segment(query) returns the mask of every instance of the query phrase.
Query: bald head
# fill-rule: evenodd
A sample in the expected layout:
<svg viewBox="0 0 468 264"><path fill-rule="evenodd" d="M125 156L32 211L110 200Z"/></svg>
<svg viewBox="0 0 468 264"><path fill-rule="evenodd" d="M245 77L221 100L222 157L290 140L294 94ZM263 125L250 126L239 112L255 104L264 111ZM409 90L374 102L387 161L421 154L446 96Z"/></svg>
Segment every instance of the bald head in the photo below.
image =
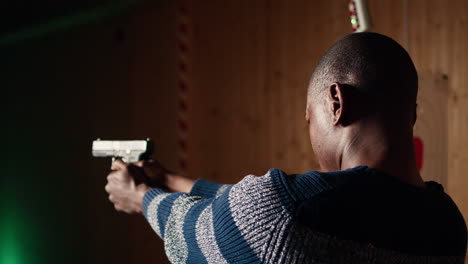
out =
<svg viewBox="0 0 468 264"><path fill-rule="evenodd" d="M361 165L377 168L389 174L394 175L409 183L423 186L424 184L417 169L413 142L413 129L416 119L416 100L418 88L418 79L415 67L407 52L396 42L390 38L376 33L354 33L338 41L322 56L315 69L311 80L305 118L309 124L309 137L317 160L322 170L329 171L341 170Z"/></svg>
<svg viewBox="0 0 468 264"><path fill-rule="evenodd" d="M365 33L355 33L347 36L335 43L320 59L314 71L309 88L309 101L314 100L313 98L320 98L331 84L336 82L351 88L365 100L373 102L378 102L377 106L383 106L387 109L399 106L401 110L401 106L415 107L418 87L418 79L416 70L412 61L407 52L397 42L390 38L380 34L367 32Z"/></svg>

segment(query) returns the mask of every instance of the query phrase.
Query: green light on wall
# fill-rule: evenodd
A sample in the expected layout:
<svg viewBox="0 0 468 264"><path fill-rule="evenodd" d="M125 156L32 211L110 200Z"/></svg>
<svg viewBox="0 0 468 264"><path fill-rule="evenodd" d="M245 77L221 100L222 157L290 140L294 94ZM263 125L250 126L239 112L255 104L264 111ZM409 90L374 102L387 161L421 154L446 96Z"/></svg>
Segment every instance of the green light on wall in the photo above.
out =
<svg viewBox="0 0 468 264"><path fill-rule="evenodd" d="M10 216L6 216L3 220L1 224L1 229L0 246L0 263L5 264L21 264L26 263L24 259L22 259L24 255L21 249L21 245L19 237L19 221L15 221L16 219Z"/></svg>
<svg viewBox="0 0 468 264"><path fill-rule="evenodd" d="M357 23L357 20L353 18L352 20L351 18L351 24L354 25Z"/></svg>
<svg viewBox="0 0 468 264"><path fill-rule="evenodd" d="M0 208L1 212L0 219L0 264L36 264L33 257L32 259L33 246L38 243L35 233L36 233L27 222L28 217L23 213L25 213L24 209L18 201L17 197L11 191L0 188Z"/></svg>
<svg viewBox="0 0 468 264"><path fill-rule="evenodd" d="M19 241L17 241L17 237L15 234L14 229L10 228L6 226L3 231L3 235L0 239L1 239L1 252L0 263L5 264L20 264L25 263L21 258L22 255L20 250Z"/></svg>

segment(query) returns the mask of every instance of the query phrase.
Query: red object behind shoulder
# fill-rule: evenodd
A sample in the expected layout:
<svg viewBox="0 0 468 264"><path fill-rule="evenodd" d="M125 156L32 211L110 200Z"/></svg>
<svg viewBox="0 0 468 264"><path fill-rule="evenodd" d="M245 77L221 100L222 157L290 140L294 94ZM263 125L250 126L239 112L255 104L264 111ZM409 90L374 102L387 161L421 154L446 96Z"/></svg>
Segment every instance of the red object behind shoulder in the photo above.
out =
<svg viewBox="0 0 468 264"><path fill-rule="evenodd" d="M423 161L424 145L422 139L418 137L414 137L414 144L416 159L417 167L419 171L421 170L423 165Z"/></svg>

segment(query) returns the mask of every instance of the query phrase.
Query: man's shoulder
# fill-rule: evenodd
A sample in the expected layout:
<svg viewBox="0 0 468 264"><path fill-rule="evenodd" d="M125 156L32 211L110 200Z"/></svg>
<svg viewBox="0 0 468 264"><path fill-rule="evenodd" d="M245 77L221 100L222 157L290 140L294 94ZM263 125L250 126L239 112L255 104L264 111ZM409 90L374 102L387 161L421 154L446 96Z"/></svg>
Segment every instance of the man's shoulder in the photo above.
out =
<svg viewBox="0 0 468 264"><path fill-rule="evenodd" d="M326 173L311 172L306 175L316 175L329 184L332 188L298 204L295 216L298 221L311 229L342 238L376 245L385 248L417 254L436 252L452 254L466 249L466 226L463 217L457 207L448 194L444 192L442 186L433 182L427 184L427 188L420 188L400 181L377 170L366 167L361 167L356 169ZM427 246L416 247L407 241L416 241L421 245ZM434 246L427 245L429 240Z"/></svg>

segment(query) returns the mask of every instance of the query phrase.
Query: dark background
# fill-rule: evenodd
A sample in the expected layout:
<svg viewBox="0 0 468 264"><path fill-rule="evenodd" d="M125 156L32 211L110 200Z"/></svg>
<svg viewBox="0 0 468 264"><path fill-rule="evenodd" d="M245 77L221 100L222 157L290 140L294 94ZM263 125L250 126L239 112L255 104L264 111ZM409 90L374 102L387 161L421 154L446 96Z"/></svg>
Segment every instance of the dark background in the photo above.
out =
<svg viewBox="0 0 468 264"><path fill-rule="evenodd" d="M165 259L159 241L141 216L128 216L114 211L103 189L111 160L91 158L91 141L99 137L114 139L153 138L157 143L158 153L171 146L171 142L158 138L165 133L173 133L175 121L165 117L165 112L175 100L165 95L164 100L158 98L162 89L173 89L171 74L175 67L172 59L147 50L138 62L145 63L154 80L142 86L136 78L143 76L144 72L137 72L136 58L139 54L137 41L150 42L157 50L172 51L163 40L171 37L166 30L155 27L148 27L152 34L140 33L133 23L142 23L145 15L155 15L172 7L166 3L129 3L123 8L110 1L86 2L49 1L11 5L1 11L11 13L9 23L2 25L3 40L8 42L1 47L1 73L6 122L3 126L7 133L3 141L6 146L6 170L1 179L2 217L0 233L0 263L133 263L141 258L140 250L148 249L151 243L153 254L145 254L145 260L158 263ZM151 22L169 27L171 23L163 23L157 17ZM137 236L138 229L149 236ZM146 8L152 8L151 14L146 13ZM170 69L161 72L162 67Z"/></svg>

